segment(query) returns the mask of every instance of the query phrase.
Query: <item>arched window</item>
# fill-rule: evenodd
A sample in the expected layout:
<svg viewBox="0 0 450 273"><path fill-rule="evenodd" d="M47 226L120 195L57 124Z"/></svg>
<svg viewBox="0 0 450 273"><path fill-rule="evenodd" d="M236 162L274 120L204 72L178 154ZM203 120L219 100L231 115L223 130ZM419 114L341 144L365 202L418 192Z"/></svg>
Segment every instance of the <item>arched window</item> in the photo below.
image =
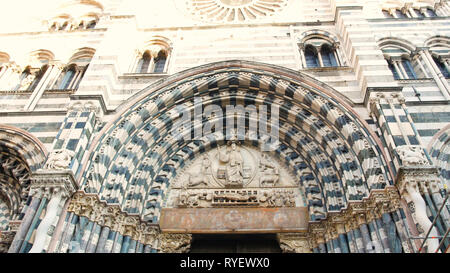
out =
<svg viewBox="0 0 450 273"><path fill-rule="evenodd" d="M97 22L95 20L91 20L93 21L90 21L86 27L86 29L94 29L96 25Z"/></svg>
<svg viewBox="0 0 450 273"><path fill-rule="evenodd" d="M388 10L382 10L383 14L385 18L392 18L393 17Z"/></svg>
<svg viewBox="0 0 450 273"><path fill-rule="evenodd" d="M307 46L305 49L305 53L306 65L308 68L311 68L320 67L318 58L317 53L314 47L310 46Z"/></svg>
<svg viewBox="0 0 450 273"><path fill-rule="evenodd" d="M402 58L401 63L406 73L407 78L410 79L417 79L417 77L412 65L409 59Z"/></svg>
<svg viewBox="0 0 450 273"><path fill-rule="evenodd" d="M434 56L433 55L433 59L436 64L445 78L450 78L450 73L447 69L447 68L444 63L439 60L439 59Z"/></svg>
<svg viewBox="0 0 450 273"><path fill-rule="evenodd" d="M325 67L334 67L338 66L337 63L334 50L331 49L329 45L326 44L322 46L321 51L321 55L324 68Z"/></svg>
<svg viewBox="0 0 450 273"><path fill-rule="evenodd" d="M151 56L149 51L146 51L143 55L141 59L139 61L137 67L136 73L148 73L148 71L150 64L151 60Z"/></svg>
<svg viewBox="0 0 450 273"><path fill-rule="evenodd" d="M426 15L427 13L428 17L437 17L437 15L433 9L429 8L426 9Z"/></svg>
<svg viewBox="0 0 450 273"><path fill-rule="evenodd" d="M399 18L406 18L406 16L401 10L397 9L396 8L395 13L396 17Z"/></svg>
<svg viewBox="0 0 450 273"><path fill-rule="evenodd" d="M59 30L65 30L67 28L68 24L67 20L66 22L63 23L59 28Z"/></svg>
<svg viewBox="0 0 450 273"><path fill-rule="evenodd" d="M159 51L156 58L152 57L150 50L146 50L148 51L145 51L141 58L139 59L135 69L135 73L165 73L167 63L168 55L167 51L163 50Z"/></svg>
<svg viewBox="0 0 450 273"><path fill-rule="evenodd" d="M31 91L35 89L43 77L48 68L48 65L44 65L40 70L35 73L35 76L33 80L26 90L27 90Z"/></svg>
<svg viewBox="0 0 450 273"><path fill-rule="evenodd" d="M414 9L415 14L416 16L414 17L420 18L424 18L424 16L422 12L418 9Z"/></svg>
<svg viewBox="0 0 450 273"><path fill-rule="evenodd" d="M163 73L164 71L167 57L165 52L161 50L158 54L157 58L155 60L154 64L154 68L153 72L156 73Z"/></svg>
<svg viewBox="0 0 450 273"><path fill-rule="evenodd" d="M143 44L141 48L136 50L135 56L129 70L132 73L150 74L152 73L159 74L168 72L168 68L170 64L171 54L171 44L170 40L164 37L160 36L155 36Z"/></svg>
<svg viewBox="0 0 450 273"><path fill-rule="evenodd" d="M417 59L411 59L413 47L407 43L403 41L397 41L393 40L388 42L386 40L380 43L380 46L386 60L387 60L389 68L393 75L396 80L405 79L418 79L415 68L419 74L421 78L426 77L426 74L423 70L423 66L419 63ZM412 60L415 60L413 65ZM401 43L400 45L396 43Z"/></svg>
<svg viewBox="0 0 450 273"><path fill-rule="evenodd" d="M393 75L395 80L399 80L400 78L399 74L396 69L392 62L392 61L389 60L388 63L389 68L391 71Z"/></svg>
<svg viewBox="0 0 450 273"><path fill-rule="evenodd" d="M71 66L73 67L66 68L60 75L58 79L55 84L53 89L57 89L61 90L70 89L70 85L71 86L73 81L76 74L76 70L75 66Z"/></svg>

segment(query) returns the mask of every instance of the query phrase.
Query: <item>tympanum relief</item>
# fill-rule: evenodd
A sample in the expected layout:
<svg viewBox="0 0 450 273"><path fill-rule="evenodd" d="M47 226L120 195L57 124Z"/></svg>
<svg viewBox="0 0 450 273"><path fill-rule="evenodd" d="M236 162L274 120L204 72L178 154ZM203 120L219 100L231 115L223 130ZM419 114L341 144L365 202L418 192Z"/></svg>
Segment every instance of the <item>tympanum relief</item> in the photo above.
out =
<svg viewBox="0 0 450 273"><path fill-rule="evenodd" d="M243 145L238 141L232 140L225 145L219 146L199 156L183 169L172 185L165 207L231 207L235 206L258 207L297 207L306 206L305 198L295 178L285 166L267 152L261 152L257 148Z"/></svg>

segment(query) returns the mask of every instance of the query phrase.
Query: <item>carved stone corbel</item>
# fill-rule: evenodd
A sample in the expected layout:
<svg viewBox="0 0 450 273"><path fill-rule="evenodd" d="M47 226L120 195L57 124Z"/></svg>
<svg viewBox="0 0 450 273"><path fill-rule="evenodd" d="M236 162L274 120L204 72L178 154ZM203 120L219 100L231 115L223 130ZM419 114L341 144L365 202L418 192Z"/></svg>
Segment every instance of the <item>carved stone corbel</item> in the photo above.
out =
<svg viewBox="0 0 450 273"><path fill-rule="evenodd" d="M311 253L312 251L312 247L310 241L310 237L308 233L278 233L277 236L282 252L287 253Z"/></svg>
<svg viewBox="0 0 450 273"><path fill-rule="evenodd" d="M158 237L158 248L159 252L166 253L186 253L190 250L192 238L192 234L185 234L165 233L160 233Z"/></svg>

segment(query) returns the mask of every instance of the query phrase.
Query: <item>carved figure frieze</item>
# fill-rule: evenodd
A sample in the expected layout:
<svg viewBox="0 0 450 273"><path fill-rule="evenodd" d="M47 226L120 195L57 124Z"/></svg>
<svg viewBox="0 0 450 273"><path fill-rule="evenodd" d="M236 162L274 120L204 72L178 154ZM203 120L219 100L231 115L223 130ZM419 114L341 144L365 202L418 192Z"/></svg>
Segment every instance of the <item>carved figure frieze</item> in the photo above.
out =
<svg viewBox="0 0 450 273"><path fill-rule="evenodd" d="M255 148L242 145L239 141L232 139L224 146L220 146L205 153L193 160L182 170L171 186L169 197L165 202L165 207L206 207L239 206L284 207L305 206L306 202L300 186L290 171L268 153L259 151ZM305 169L299 174L312 176L311 172ZM146 212L152 214L150 207ZM320 191L319 197L321 201Z"/></svg>
<svg viewBox="0 0 450 273"><path fill-rule="evenodd" d="M212 189L190 189L180 190L178 197L174 204L170 204L177 207L207 207L240 206L280 207L296 207L296 199L299 194L299 190L294 188L273 188L271 189L224 189L220 190Z"/></svg>

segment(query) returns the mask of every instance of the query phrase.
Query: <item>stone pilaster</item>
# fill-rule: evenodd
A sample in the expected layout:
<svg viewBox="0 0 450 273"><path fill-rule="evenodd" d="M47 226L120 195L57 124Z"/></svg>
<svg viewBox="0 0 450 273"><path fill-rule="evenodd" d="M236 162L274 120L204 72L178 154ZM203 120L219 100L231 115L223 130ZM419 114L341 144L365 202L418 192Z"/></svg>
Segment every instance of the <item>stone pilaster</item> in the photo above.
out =
<svg viewBox="0 0 450 273"><path fill-rule="evenodd" d="M430 237L437 237L439 234L428 217L427 212L427 206L425 201L421 195L435 184L440 182L439 180L437 168L428 164L413 164L414 161L407 161L404 167L401 168L396 180L396 184L402 196L411 201L414 206L414 210L412 214L414 221L420 228L422 237L430 230L429 237L426 242L427 252L433 253L437 250L439 243L439 239L433 239ZM409 151L416 151L411 146ZM416 154L420 159L419 154Z"/></svg>
<svg viewBox="0 0 450 273"><path fill-rule="evenodd" d="M35 239L32 247L29 253L35 253L46 252L56 226L58 222L62 207L67 199L69 197L76 191L78 187L73 177L73 174L69 171L41 170L32 175L30 192L32 196L45 196L49 201L46 207L45 215L36 230Z"/></svg>

